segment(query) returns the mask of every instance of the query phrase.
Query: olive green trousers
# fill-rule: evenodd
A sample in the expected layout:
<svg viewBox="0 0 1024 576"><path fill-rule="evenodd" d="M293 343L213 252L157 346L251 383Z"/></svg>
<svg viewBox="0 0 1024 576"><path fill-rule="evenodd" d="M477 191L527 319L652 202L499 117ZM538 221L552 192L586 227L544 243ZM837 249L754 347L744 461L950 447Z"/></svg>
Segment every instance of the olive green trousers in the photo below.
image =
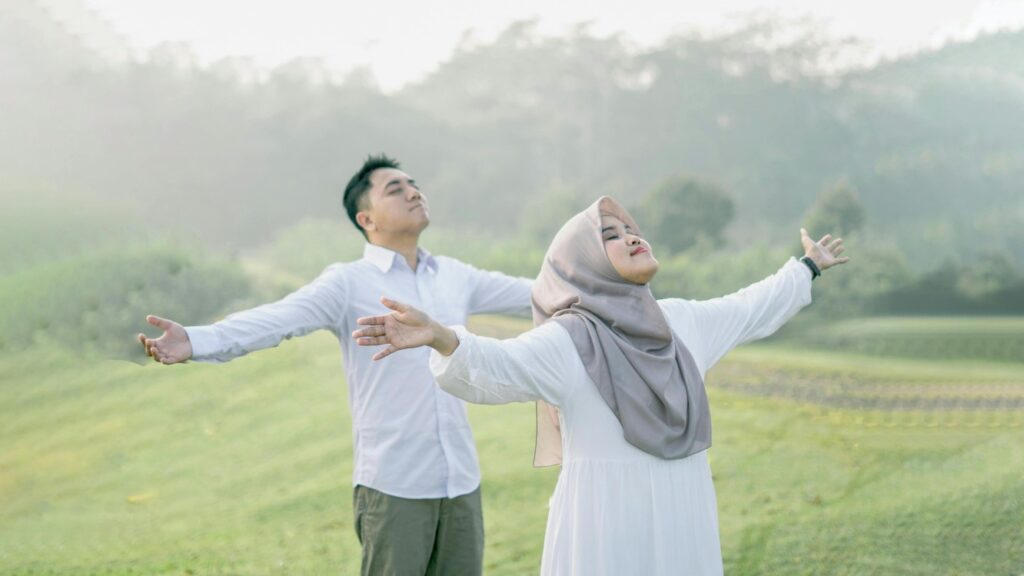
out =
<svg viewBox="0 0 1024 576"><path fill-rule="evenodd" d="M356 534L362 546L361 575L366 576L419 576L432 575L455 576L480 576L482 572L484 533L480 489L456 498L409 499L393 496L358 484L353 491L353 502Z"/></svg>

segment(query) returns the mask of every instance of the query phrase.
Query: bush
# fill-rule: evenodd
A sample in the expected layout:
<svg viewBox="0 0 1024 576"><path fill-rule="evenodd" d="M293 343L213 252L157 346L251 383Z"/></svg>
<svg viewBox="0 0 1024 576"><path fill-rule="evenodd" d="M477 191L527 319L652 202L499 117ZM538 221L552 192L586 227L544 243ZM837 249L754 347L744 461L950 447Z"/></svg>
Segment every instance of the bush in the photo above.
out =
<svg viewBox="0 0 1024 576"><path fill-rule="evenodd" d="M52 261L0 278L0 351L16 350L38 343L58 343L76 351L91 350L121 358L142 358L141 349L133 337L146 328L145 315L150 314L166 317L186 325L209 322L233 301L247 296L250 283L238 264L227 260L196 257L193 251L163 245L137 248L107 249L62 260Z"/></svg>

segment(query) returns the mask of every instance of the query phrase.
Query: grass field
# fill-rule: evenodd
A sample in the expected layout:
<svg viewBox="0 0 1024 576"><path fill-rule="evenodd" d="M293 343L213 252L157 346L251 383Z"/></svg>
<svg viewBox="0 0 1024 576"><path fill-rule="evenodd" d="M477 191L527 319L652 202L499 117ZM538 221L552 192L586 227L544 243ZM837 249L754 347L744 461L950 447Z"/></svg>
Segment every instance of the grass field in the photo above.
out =
<svg viewBox="0 0 1024 576"><path fill-rule="evenodd" d="M351 424L337 343L323 332L225 365L144 366L79 357L70 351L34 349L0 357L0 574L357 574L359 548L351 525ZM1024 566L1024 363L1009 361L910 359L798 348L788 343L738 349L710 374L709 383L715 442L710 453L717 491L726 574L822 574L1021 575ZM558 471L531 469L533 412L531 404L470 409L483 469L488 574L534 574L539 562L548 499ZM521 323L487 319L477 327L496 334L519 328Z"/></svg>
<svg viewBox="0 0 1024 576"><path fill-rule="evenodd" d="M832 324L820 330L803 330L794 336L802 345L833 350L899 357L946 358L1024 362L1024 317L967 316L963 317L874 317L853 319Z"/></svg>

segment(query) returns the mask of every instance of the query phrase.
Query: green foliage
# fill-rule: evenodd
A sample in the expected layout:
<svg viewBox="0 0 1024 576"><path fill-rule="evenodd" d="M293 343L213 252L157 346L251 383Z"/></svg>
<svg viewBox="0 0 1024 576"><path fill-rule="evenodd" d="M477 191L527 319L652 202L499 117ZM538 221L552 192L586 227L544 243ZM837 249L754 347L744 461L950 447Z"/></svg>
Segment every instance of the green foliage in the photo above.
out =
<svg viewBox="0 0 1024 576"><path fill-rule="evenodd" d="M134 335L146 329L145 317L148 313L170 318L185 325L206 323L233 301L247 295L249 283L238 264L223 259L195 257L194 250L158 245L99 250L70 259L55 260L0 278L0 350L8 351L22 349L36 343L58 343L84 355L87 350L123 358L144 359Z"/></svg>
<svg viewBox="0 0 1024 576"><path fill-rule="evenodd" d="M148 242L151 234L139 224L137 217L121 207L93 203L82 197L64 198L57 192L47 189L5 187L0 190L0 248L0 277L49 261L69 258L87 251L122 245L127 242Z"/></svg>
<svg viewBox="0 0 1024 576"><path fill-rule="evenodd" d="M665 258L658 251L658 247L654 244L655 256L659 258L660 268L652 283L652 290L658 298L708 299L729 294L770 275L785 263L789 255L782 251L759 246L741 252L725 251L713 251L711 246L702 244L687 252Z"/></svg>
<svg viewBox="0 0 1024 576"><path fill-rule="evenodd" d="M736 204L735 225L763 243L783 243L825 184L844 174L859 192L867 220L915 257L907 262L915 272L930 269L950 255L972 255L984 246L1003 245L1017 262L1024 265L1024 219L1019 189L1024 172L1020 65L992 66L1021 51L1024 32L994 34L836 76L821 73L844 46L764 18L721 36L682 34L640 49L623 36L603 36L583 26L560 38L542 34L536 23L517 23L491 41L465 44L431 74L393 94L382 94L364 81L324 82L324 70L305 61L282 66L261 83L232 74L230 61L210 68L168 65L166 56L120 68L91 66L84 51L46 51L49 40L33 27L7 27L0 41L12 89L0 92L0 110L9 111L0 139L0 170L5 182L26 182L57 190L64 199L94 204L98 211L145 215L145 223L236 248L264 244L274 231L310 217L345 219L339 201L342 186L368 152L385 151L400 157L430 198L438 224L506 235L537 222L542 244L559 219L543 210L545 196L558 189L579 190L588 200L609 192L632 207L669 174L697 174L726 188ZM30 241L7 253L31 252Z"/></svg>
<svg viewBox="0 0 1024 576"><path fill-rule="evenodd" d="M823 276L815 280L813 310L818 314L828 318L851 317L868 312L891 293L902 288L913 278L903 254L896 247L868 240L866 236L857 235L845 238L846 255L852 256L849 262L824 272Z"/></svg>
<svg viewBox="0 0 1024 576"><path fill-rule="evenodd" d="M1024 309L1024 272L1019 269L1004 255L997 252L988 254L962 265L948 260L943 266L908 280L886 293L880 294L871 302L870 310L890 314L943 314L948 313L971 314L994 314L1021 313Z"/></svg>
<svg viewBox="0 0 1024 576"><path fill-rule="evenodd" d="M308 219L278 233L274 240L249 254L269 274L283 276L282 280L293 288L308 282L331 263L353 261L362 257L365 241L348 223L329 220ZM496 236L482 232L460 231L432 224L423 234L420 245L434 254L450 256L484 269L500 271L513 275L536 277L546 246L524 234L520 237Z"/></svg>
<svg viewBox="0 0 1024 576"><path fill-rule="evenodd" d="M804 226L812 235L816 239L828 232L835 237L846 237L861 230L865 221L865 209L855 188L848 181L841 181L821 193L804 218Z"/></svg>
<svg viewBox="0 0 1024 576"><path fill-rule="evenodd" d="M638 225L649 234L658 246L663 246L673 252L682 252L690 248L703 238L717 244L722 241L724 230L734 216L735 206L723 189L713 184L691 178L677 177L662 182L644 199L638 211Z"/></svg>
<svg viewBox="0 0 1024 576"><path fill-rule="evenodd" d="M597 200L597 196L591 196L580 190L561 185L544 195L528 199L524 205L519 219L522 224L516 235L536 245L548 245L555 235L570 218Z"/></svg>
<svg viewBox="0 0 1024 576"><path fill-rule="evenodd" d="M510 275L535 278L539 272L547 245L525 235L507 237L498 237L485 233L469 233L451 229L431 227L424 236L423 244L436 254L451 256L482 269L500 271Z"/></svg>
<svg viewBox="0 0 1024 576"><path fill-rule="evenodd" d="M942 317L920 316L916 317L871 317L851 319L823 326L819 324L812 329L805 325L803 330L790 331L791 337L801 344L811 347L881 356L913 358L958 359L982 359L995 361L1024 362L1024 317Z"/></svg>
<svg viewBox="0 0 1024 576"><path fill-rule="evenodd" d="M291 226L279 230L269 242L251 252L250 256L275 272L288 274L296 286L312 280L327 266L333 263L351 261L362 257L365 241L361 234L352 226L348 220L307 218Z"/></svg>

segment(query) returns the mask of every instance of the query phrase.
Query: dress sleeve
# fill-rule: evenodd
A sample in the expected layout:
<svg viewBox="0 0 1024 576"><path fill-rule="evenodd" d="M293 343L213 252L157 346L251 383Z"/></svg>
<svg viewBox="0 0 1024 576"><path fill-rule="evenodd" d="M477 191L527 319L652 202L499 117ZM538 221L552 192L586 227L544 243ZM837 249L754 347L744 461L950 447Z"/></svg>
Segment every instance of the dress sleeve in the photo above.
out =
<svg viewBox="0 0 1024 576"><path fill-rule="evenodd" d="M567 382L568 362L577 352L567 332L555 323L550 322L512 339L501 340L475 335L460 326L453 327L459 338L459 345L451 355L446 357L433 350L430 357L430 367L440 387L451 394L469 402L481 404L498 404L543 400L554 405L560 405L571 382Z"/></svg>
<svg viewBox="0 0 1024 576"><path fill-rule="evenodd" d="M186 331L193 349L192 359L201 362L222 363L260 349L277 346L282 340L338 325L344 316L348 299L348 289L342 265L331 265L313 281L278 301L229 315L224 319L211 325L187 327Z"/></svg>
<svg viewBox="0 0 1024 576"><path fill-rule="evenodd" d="M674 299L662 300L663 308L673 324L684 328L684 340L707 370L738 345L769 336L811 302L811 274L806 265L791 257L775 274L727 296L701 301Z"/></svg>

